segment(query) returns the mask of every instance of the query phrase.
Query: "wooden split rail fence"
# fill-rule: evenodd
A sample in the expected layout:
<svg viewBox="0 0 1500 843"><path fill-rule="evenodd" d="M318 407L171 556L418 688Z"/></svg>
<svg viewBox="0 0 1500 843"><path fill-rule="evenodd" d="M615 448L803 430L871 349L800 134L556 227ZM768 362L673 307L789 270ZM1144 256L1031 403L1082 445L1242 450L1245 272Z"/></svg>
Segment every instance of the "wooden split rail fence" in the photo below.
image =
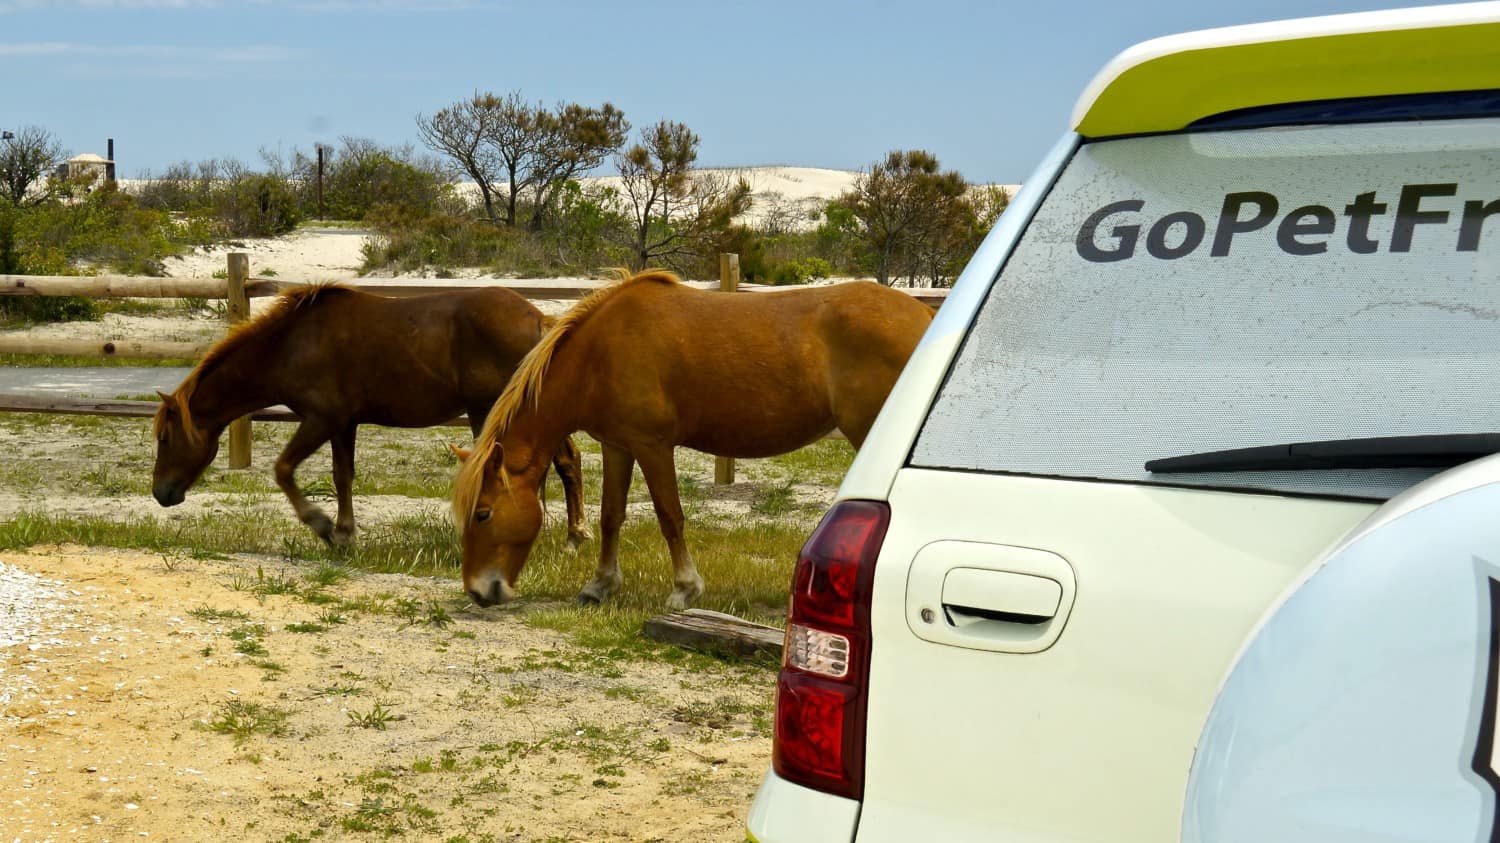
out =
<svg viewBox="0 0 1500 843"><path fill-rule="evenodd" d="M165 278L113 275L85 276L44 276L0 275L0 296L70 296L90 298L189 298L226 300L226 328L250 317L250 298L273 296L302 283L252 277L246 253L230 253L227 257L227 278ZM213 343L136 340L62 340L0 334L0 354L47 354L148 359L198 360ZM0 412L54 413L128 417L153 417L159 404L153 401L83 399L60 396L0 395ZM581 280L550 281L496 282L531 300L577 300L599 288L604 282ZM300 421L299 417L283 408L262 410L230 424L229 459L232 470L250 466L251 421ZM447 283L424 280L379 281L362 280L339 282L370 293L402 297L468 289L487 282ZM777 288L759 285L740 285L738 254L721 254L719 290L765 291ZM907 289L908 293L937 309L946 297L947 289ZM735 470L733 458L717 458L715 466L715 483L733 483ZM462 416L447 423L466 426L468 421Z"/></svg>

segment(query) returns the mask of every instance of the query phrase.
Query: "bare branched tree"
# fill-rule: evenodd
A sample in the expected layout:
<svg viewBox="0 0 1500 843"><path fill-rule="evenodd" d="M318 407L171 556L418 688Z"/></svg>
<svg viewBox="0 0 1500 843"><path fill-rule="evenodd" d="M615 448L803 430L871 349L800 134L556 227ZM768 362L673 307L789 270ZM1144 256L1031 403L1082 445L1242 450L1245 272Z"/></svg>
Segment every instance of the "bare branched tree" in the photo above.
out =
<svg viewBox="0 0 1500 843"><path fill-rule="evenodd" d="M418 114L416 120L420 137L428 147L453 159L462 171L475 182L480 192L486 215L493 222L500 222L495 206L497 189L505 175L504 161L491 140L499 132L498 125L504 118L503 101L491 94L476 94L471 98L440 110L429 118ZM506 219L513 224L514 215L512 210ZM507 191L512 200L514 195L507 186Z"/></svg>
<svg viewBox="0 0 1500 843"><path fill-rule="evenodd" d="M679 266L684 259L699 257L727 230L732 219L748 210L751 200L750 186L743 178L731 179L727 174L694 173L691 168L696 159L699 137L683 124L664 120L641 132L641 142L616 156L622 183L622 193L630 223L630 250L637 270L657 261Z"/></svg>
<svg viewBox="0 0 1500 843"><path fill-rule="evenodd" d="M429 117L417 116L419 134L429 147L452 158L478 185L489 219L499 222L495 199L505 197L504 223L517 225L519 198L531 192L537 200L531 226L540 230L545 212L554 203L563 184L576 175L597 166L622 145L630 127L621 112L609 103L600 108L560 103L555 111L524 101L518 91L501 96L480 92Z"/></svg>
<svg viewBox="0 0 1500 843"><path fill-rule="evenodd" d="M47 130L38 126L28 126L15 131L14 137L0 141L0 191L0 195L15 206L37 204L49 197L47 176L66 160L67 154L58 140Z"/></svg>

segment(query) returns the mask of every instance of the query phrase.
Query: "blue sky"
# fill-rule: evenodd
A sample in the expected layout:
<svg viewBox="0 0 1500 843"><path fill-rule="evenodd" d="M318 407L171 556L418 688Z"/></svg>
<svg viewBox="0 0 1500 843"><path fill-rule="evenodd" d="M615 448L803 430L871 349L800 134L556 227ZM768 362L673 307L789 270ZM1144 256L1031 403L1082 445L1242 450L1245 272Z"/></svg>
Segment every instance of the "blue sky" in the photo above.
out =
<svg viewBox="0 0 1500 843"><path fill-rule="evenodd" d="M1291 17L1386 8L1398 3L1375 0L1078 0L1074 2L847 2L843 0L702 0L698 2L413 0L0 0L0 129L35 124L51 129L72 152L104 152L106 138L114 137L122 178L183 161L230 157L257 164L261 148L284 153L348 135L390 143L417 142L413 119L481 90L520 93L532 101L614 102L638 128L664 118L684 122L701 136L700 164L711 166L791 165L859 169L896 148L925 148L974 181L1020 182L1066 126L1079 91L1108 59L1136 41L1181 31Z"/></svg>

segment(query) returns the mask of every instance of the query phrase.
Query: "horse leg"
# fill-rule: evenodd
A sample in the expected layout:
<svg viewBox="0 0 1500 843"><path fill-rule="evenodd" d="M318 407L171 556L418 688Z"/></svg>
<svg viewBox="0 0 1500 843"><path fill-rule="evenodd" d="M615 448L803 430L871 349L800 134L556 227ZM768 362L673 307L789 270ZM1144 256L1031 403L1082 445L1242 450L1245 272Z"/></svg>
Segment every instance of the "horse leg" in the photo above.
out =
<svg viewBox="0 0 1500 843"><path fill-rule="evenodd" d="M333 544L334 524L320 508L308 501L302 493L294 478L295 468L330 438L322 426L303 420L278 458L274 470L276 482L291 503L299 519L327 543Z"/></svg>
<svg viewBox="0 0 1500 843"><path fill-rule="evenodd" d="M680 502L673 450L668 447L636 454L650 492L660 528L671 553L674 575L674 588L667 605L674 610L686 609L704 590L704 582L697 570L684 537L684 516Z"/></svg>
<svg viewBox="0 0 1500 843"><path fill-rule="evenodd" d="M602 445L603 464L602 473L600 558L595 578L582 589L578 597L578 603L599 603L618 590L623 582L618 563L619 534L625 517L628 491L632 480L635 461L630 451L606 443Z"/></svg>
<svg viewBox="0 0 1500 843"><path fill-rule="evenodd" d="M338 505L336 524L332 532L331 543L336 546L346 546L352 543L355 533L355 521L352 504L352 486L354 475L354 459L357 425L351 424L346 430L332 438L332 467Z"/></svg>
<svg viewBox="0 0 1500 843"><path fill-rule="evenodd" d="M568 435L563 441L554 455L553 464L563 486L568 519L568 547L571 552L592 537L587 525L583 497L583 480L581 472L581 455L572 437Z"/></svg>

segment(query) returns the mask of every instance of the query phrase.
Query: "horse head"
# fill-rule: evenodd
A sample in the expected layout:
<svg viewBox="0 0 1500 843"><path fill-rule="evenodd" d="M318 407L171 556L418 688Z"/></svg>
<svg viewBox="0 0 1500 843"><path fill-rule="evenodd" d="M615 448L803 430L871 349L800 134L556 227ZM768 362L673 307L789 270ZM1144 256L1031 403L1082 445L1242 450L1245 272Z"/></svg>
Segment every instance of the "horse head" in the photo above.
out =
<svg viewBox="0 0 1500 843"><path fill-rule="evenodd" d="M157 391L163 401L155 416L153 429L157 444L156 457L153 469L153 495L161 506L170 507L182 502L187 491L217 455L219 444L217 435L206 435L195 425L187 407L187 402L176 393L164 393Z"/></svg>
<svg viewBox="0 0 1500 843"><path fill-rule="evenodd" d="M544 513L538 494L540 475L529 469L517 474L506 471L504 449L496 441L480 467L468 463L475 458L471 452L449 445L463 465L460 484L467 480L471 487L469 494L456 497L461 503L454 509L462 537L462 573L465 590L478 605L486 607L506 602L513 597L515 585L543 523Z"/></svg>

